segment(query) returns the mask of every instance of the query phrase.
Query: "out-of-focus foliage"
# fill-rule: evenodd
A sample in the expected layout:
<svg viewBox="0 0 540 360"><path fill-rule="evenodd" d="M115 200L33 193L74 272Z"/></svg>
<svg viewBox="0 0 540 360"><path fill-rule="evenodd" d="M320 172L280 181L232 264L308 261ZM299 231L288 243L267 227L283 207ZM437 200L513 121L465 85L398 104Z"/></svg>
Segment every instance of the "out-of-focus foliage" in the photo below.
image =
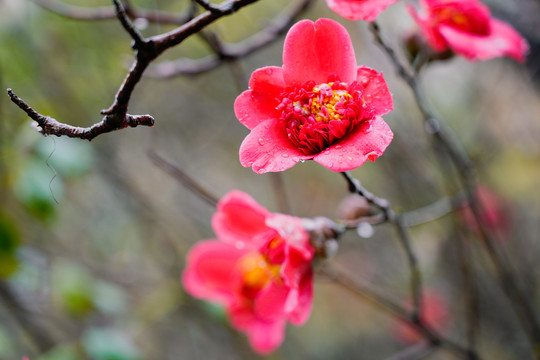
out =
<svg viewBox="0 0 540 360"><path fill-rule="evenodd" d="M234 188L247 192L272 211L279 211L273 186L274 174L257 175L238 164L238 148L247 131L235 118L232 105L236 96L247 87L246 78L256 67L281 64L282 38L260 52L196 77L180 77L168 80L142 79L130 104L130 113L150 113L158 120L153 128L127 129L95 138L91 143L63 138L44 138L31 127L24 113L14 106L5 95L0 97L0 277L34 321L27 329L5 297L0 298L0 358L53 360L74 359L122 360L149 359L255 359L244 338L229 328L222 310L188 297L179 284L186 250L197 241L214 236L209 223L214 210L148 159L148 151L156 152L180 167L219 197ZM503 58L476 64L458 58L430 65L422 76L431 103L458 136L479 167L480 181L507 200L512 213L508 241L500 243L510 253L536 307L540 309L538 269L540 221L540 192L535 190L540 180L540 97L527 70ZM10 87L40 112L76 126L88 126L100 120L99 110L109 107L132 59L130 40L116 20L93 22L75 21L56 16L25 0L0 1L0 90ZM348 26L359 62L383 72L395 99L395 110L385 117L396 136L383 157L352 172L371 191L390 200L398 210L409 211L454 193L453 170L441 167L408 88L403 84L363 24L341 21L319 0L304 17L331 17ZM392 337L393 318L317 274L313 314L305 327L288 329L286 342L270 359L310 359L387 358L405 347ZM466 229L456 228L457 218L451 215L410 230L426 284L446 296L452 321L448 335L459 342L464 340L465 307L456 244ZM401 303L408 297L408 266L391 226L376 226L374 236L363 239L352 233L343 238L338 255L330 261ZM482 308L479 348L487 359L527 358L528 352L524 335L498 285L471 232L470 251ZM334 211L348 191L341 176L308 161L281 175L293 215L304 217L335 216ZM288 1L261 1L211 26L227 41L237 41L263 27ZM398 48L402 34L415 29L401 2L387 9L379 21L386 37ZM179 56L203 57L211 52L197 36L162 56L169 61ZM188 1L133 1L137 6L180 12L186 8ZM51 339L53 345L41 350L33 330ZM88 6L109 5L109 1L73 0L72 4ZM150 25L141 31L150 34L171 30L170 26ZM518 21L521 14L506 13L509 20ZM448 358L439 351L436 358Z"/></svg>

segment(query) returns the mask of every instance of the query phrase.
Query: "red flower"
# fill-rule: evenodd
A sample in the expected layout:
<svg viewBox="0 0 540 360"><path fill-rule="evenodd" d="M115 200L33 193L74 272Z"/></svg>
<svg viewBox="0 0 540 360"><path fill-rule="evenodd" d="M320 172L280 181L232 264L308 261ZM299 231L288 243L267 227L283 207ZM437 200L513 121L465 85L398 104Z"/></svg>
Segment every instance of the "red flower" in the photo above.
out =
<svg viewBox="0 0 540 360"><path fill-rule="evenodd" d="M419 24L428 43L436 52L442 52L449 47L456 53L464 56L470 60L483 60L503 56L509 56L522 63L528 50L528 44L512 27L504 22L492 18L488 7L476 0L420 0L423 8L419 14L409 5L409 11Z"/></svg>
<svg viewBox="0 0 540 360"><path fill-rule="evenodd" d="M350 20L359 20L374 21L379 14L388 6L398 1L399 0L326 0L328 7L340 15Z"/></svg>
<svg viewBox="0 0 540 360"><path fill-rule="evenodd" d="M479 219L484 227L498 232L505 237L509 233L511 224L510 220L511 214L510 204L498 194L485 185L481 184L476 187L475 195L475 199L479 207ZM476 233L480 233L480 229L473 213L469 205L464 203L458 213L460 221L467 227Z"/></svg>
<svg viewBox="0 0 540 360"><path fill-rule="evenodd" d="M311 159L334 171L346 171L359 167L368 159L373 161L382 154L394 136L389 127L380 116L392 110L393 104L389 90L381 74L365 66L357 67L351 40L345 28L333 20L319 19L314 23L308 20L300 21L290 29L285 40L282 67L272 66L258 69L251 75L250 88L237 97L234 105L236 116L251 132L245 139L240 148L240 161L243 166L252 168L257 173L284 171L300 161Z"/></svg>
<svg viewBox="0 0 540 360"><path fill-rule="evenodd" d="M422 310L420 314L421 321L430 328L442 333L450 326L450 318L446 302L441 294L437 290L429 289L422 294ZM404 344L409 344L420 341L422 338L421 332L415 327L402 321L396 322L393 334L398 341ZM409 309L413 306L410 300L404 304L405 308Z"/></svg>
<svg viewBox="0 0 540 360"><path fill-rule="evenodd" d="M190 294L199 298L220 303L226 307L229 319L234 327L247 334L253 348L260 353L268 353L276 349L283 340L286 322L301 325L306 321L311 310L313 285L313 276L311 265L314 251L309 242L308 234L303 228L301 219L285 215L271 213L257 203L248 195L239 191L231 191L219 203L211 224L219 239L203 241L194 246L187 256L187 266L183 274L183 285Z"/></svg>

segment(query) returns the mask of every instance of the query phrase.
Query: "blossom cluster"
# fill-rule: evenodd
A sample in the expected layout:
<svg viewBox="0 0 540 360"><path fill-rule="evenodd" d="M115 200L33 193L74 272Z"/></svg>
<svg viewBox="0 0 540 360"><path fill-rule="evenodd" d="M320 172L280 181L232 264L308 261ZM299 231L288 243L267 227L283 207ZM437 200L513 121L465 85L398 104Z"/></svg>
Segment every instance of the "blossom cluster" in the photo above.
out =
<svg viewBox="0 0 540 360"><path fill-rule="evenodd" d="M282 66L268 66L255 70L251 76L248 89L239 95L234 104L234 111L239 121L250 131L242 143L239 151L240 163L258 173L285 171L301 161L312 160L332 171L343 172L357 168L368 160L373 161L382 155L395 136L382 116L393 110L394 104L383 74L365 65L358 65L350 36L344 26L330 19L320 19L314 22L305 19L292 26L285 39ZM286 324L300 325L308 321L313 299L313 263L315 252L304 222L297 217L269 212L248 195L239 191L231 191L219 203L211 222L217 238L198 242L188 254L182 284L190 294L198 298L219 303L223 306L233 327L247 334L250 343L257 352L265 354L275 350L283 341ZM523 62L528 49L526 41L508 24L492 18L489 9L477 0L421 0L420 11L408 5L408 11L418 23L427 45L437 52L450 50L471 60L483 60L500 56L508 56ZM384 9L399 0L326 0L329 8L348 19L373 21ZM428 323L439 324L447 323L446 306L440 296L429 293L425 296L426 313L421 315ZM397 330L397 337L405 341L416 341L419 335L406 326Z"/></svg>

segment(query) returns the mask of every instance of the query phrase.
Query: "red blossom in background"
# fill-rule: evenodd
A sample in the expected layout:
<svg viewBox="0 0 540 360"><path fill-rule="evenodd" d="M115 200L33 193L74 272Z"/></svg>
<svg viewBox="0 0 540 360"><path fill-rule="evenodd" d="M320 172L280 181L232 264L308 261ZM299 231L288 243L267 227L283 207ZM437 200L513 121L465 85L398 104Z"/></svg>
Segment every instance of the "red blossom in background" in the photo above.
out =
<svg viewBox="0 0 540 360"><path fill-rule="evenodd" d="M346 171L359 167L368 159L373 161L382 154L393 138L391 130L380 116L393 110L392 98L382 74L364 66L357 67L355 55L349 35L344 27L333 20L319 19L314 23L308 20L300 21L290 29L285 40L282 67L273 66L257 69L251 76L249 89L237 97L234 106L237 119L251 131L240 146L240 161L243 166L250 167L257 173L284 171L298 162L311 159L334 171Z"/></svg>
<svg viewBox="0 0 540 360"><path fill-rule="evenodd" d="M477 0L421 0L422 10L418 13L409 5L408 10L418 23L427 42L435 51L440 52L450 48L456 53L464 56L470 60L486 60L496 57L509 56L522 63L528 50L528 44L518 32L505 22L492 18L488 7Z"/></svg>
<svg viewBox="0 0 540 360"><path fill-rule="evenodd" d="M510 219L511 211L510 206L506 200L485 185L482 184L477 186L475 196L479 206L480 215L479 219L484 227L498 232L504 236L508 235L510 228ZM470 207L468 204L464 204L458 213L461 223L473 231L479 234L480 230L477 221Z"/></svg>
<svg viewBox="0 0 540 360"><path fill-rule="evenodd" d="M326 0L328 7L345 18L351 20L357 20L374 21L378 15L390 5L400 0Z"/></svg>
<svg viewBox="0 0 540 360"><path fill-rule="evenodd" d="M301 219L285 215L271 213L256 202L248 195L239 191L231 191L218 203L217 212L211 221L218 240L205 240L195 245L187 256L187 264L183 276L183 284L186 290L195 297L219 303L225 306L232 325L238 330L246 333L253 348L260 353L268 353L276 349L283 341L286 322L298 325L304 324L310 314L313 295L313 276L311 265L314 251L309 242L308 234L303 228Z"/></svg>
<svg viewBox="0 0 540 360"><path fill-rule="evenodd" d="M430 328L435 330L440 333L442 333L450 326L450 318L446 302L441 294L437 291L433 289L425 289L422 295L422 310L419 316L422 322ZM420 341L424 338L417 328L410 324L396 320L393 333L395 338L400 342L404 344L410 344ZM413 306L410 300L405 303L405 308L409 309Z"/></svg>

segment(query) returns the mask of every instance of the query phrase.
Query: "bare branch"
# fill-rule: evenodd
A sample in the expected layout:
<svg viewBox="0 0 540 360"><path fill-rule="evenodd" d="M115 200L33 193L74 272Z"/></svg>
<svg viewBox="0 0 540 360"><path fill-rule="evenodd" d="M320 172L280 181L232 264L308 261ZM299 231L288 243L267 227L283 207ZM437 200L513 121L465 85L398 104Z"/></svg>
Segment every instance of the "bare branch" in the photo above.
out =
<svg viewBox="0 0 540 360"><path fill-rule="evenodd" d="M117 17L124 28L134 40L135 59L131 67L116 94L113 104L107 109L100 111L105 117L99 122L87 128L76 127L62 123L53 118L41 115L18 97L11 90L7 90L11 99L33 119L38 122L42 134L46 135L67 136L90 140L99 135L107 132L140 125L152 126L155 120L149 115L128 115L127 110L131 96L148 65L162 53L168 49L179 44L188 37L199 32L214 21L258 0L228 0L219 5L216 11L203 13L187 23L168 33L155 36L145 39L139 33L133 26L119 0L113 0Z"/></svg>
<svg viewBox="0 0 540 360"><path fill-rule="evenodd" d="M44 353L54 347L56 344L55 340L51 338L49 333L35 322L32 317L30 317L28 312L20 303L20 301L10 287L8 283L6 283L2 280L0 280L0 299L9 311L9 312L17 321L21 327L40 351Z"/></svg>
<svg viewBox="0 0 540 360"><path fill-rule="evenodd" d="M393 315L397 319L417 329L424 337L432 347L441 347L460 357L472 360L478 360L480 358L474 349L470 349L441 336L418 316L414 312L410 313L400 305L389 299L378 291L372 289L368 284L364 284L355 278L353 278L346 272L334 265L327 264L317 272L327 277L335 283L340 285L352 293L358 295L367 302L383 311Z"/></svg>
<svg viewBox="0 0 540 360"><path fill-rule="evenodd" d="M136 28L134 27L126 13L126 12L119 0L113 0L115 8L116 15L118 19L126 31L132 38L134 42L133 47L134 49L138 49L145 45L146 41Z"/></svg>
<svg viewBox="0 0 540 360"><path fill-rule="evenodd" d="M242 41L235 43L229 43L223 42L215 37L211 42L207 35L204 39L215 46L212 47L216 54L195 60L187 58L181 58L175 61L165 61L152 66L148 71L147 76L159 78L168 78L181 75L192 75L205 72L217 67L223 62L232 60L249 55L273 42L286 32L295 19L312 4L313 0L299 0L291 5L283 12L272 20L267 27Z"/></svg>
<svg viewBox="0 0 540 360"><path fill-rule="evenodd" d="M422 284L420 271L415 253L414 253L401 215L397 214L392 208L388 200L376 196L363 187L358 180L354 178L347 172L341 172L347 182L351 193L356 193L365 198L371 204L379 208L387 220L393 224L397 231L399 240L405 251L410 269L410 291L413 302L413 311L414 317L418 318L422 308L421 299Z"/></svg>
<svg viewBox="0 0 540 360"><path fill-rule="evenodd" d="M457 170L467 199L481 235L482 243L497 271L498 279L503 290L509 299L517 316L527 333L534 356L540 359L540 323L526 294L520 286L519 279L513 272L512 265L508 259L498 252L492 235L484 225L481 218L482 206L476 199L477 176L475 167L455 135L450 129L441 127L441 121L433 115L427 102L427 97L423 94L415 76L410 74L396 56L394 51L381 36L380 29L376 22L370 23L370 29L378 43L392 62L397 72L409 86L413 92L415 99L424 119L425 128L446 151Z"/></svg>
<svg viewBox="0 0 540 360"><path fill-rule="evenodd" d="M64 3L58 0L31 0L36 4L47 10L64 17L77 20L93 21L100 20L107 20L116 18L117 14L114 6L86 7L77 6ZM156 23L174 25L182 25L194 17L193 6L188 13L182 14L172 14L168 12L155 10L137 9L133 7L126 2L124 6L126 14L132 19L142 18L152 23Z"/></svg>
<svg viewBox="0 0 540 360"><path fill-rule="evenodd" d="M201 186L199 182L190 176L185 172L178 166L171 163L153 151L149 151L148 155L152 162L179 181L183 186L196 195L202 200L206 202L209 205L215 208L218 202L218 198L205 188Z"/></svg>
<svg viewBox="0 0 540 360"><path fill-rule="evenodd" d="M135 115L125 114L124 118L120 119L115 115L108 115L104 117L102 121L86 128L78 127L65 124L59 122L55 119L51 117L43 115L37 112L23 100L16 95L11 89L6 89L11 100L20 108L27 113L30 118L37 122L39 127L38 131L44 135L67 136L69 137L90 140L101 134L128 127L147 126L154 126L154 120L152 116L148 115Z"/></svg>
<svg viewBox="0 0 540 360"><path fill-rule="evenodd" d="M194 2L198 4L206 10L212 12L217 12L220 10L218 6L214 5L209 2L205 0L193 0Z"/></svg>

